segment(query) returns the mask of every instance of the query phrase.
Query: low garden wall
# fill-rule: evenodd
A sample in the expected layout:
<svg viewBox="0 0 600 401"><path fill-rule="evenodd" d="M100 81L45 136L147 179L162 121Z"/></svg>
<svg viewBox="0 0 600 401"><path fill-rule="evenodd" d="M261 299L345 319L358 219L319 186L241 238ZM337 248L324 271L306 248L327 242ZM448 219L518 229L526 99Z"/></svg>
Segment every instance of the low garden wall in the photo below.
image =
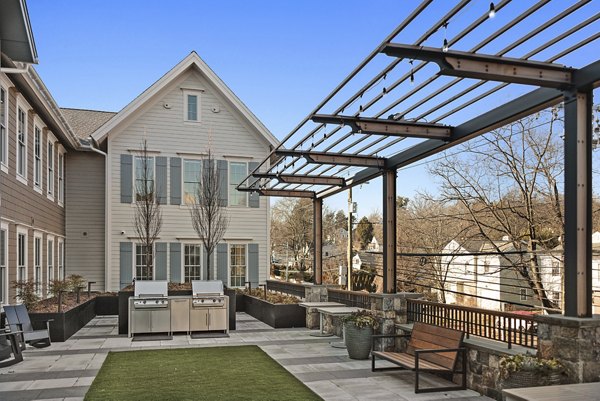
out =
<svg viewBox="0 0 600 401"><path fill-rule="evenodd" d="M274 328L306 327L306 310L297 304L274 304L262 299L244 294L237 294L243 296L244 311L250 315Z"/></svg>

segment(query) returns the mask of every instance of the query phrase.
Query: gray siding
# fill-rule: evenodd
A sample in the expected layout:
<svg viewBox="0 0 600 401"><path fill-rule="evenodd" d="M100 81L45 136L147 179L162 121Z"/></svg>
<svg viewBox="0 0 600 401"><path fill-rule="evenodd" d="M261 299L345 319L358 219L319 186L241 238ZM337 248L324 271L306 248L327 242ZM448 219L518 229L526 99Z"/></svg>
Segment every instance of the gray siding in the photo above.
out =
<svg viewBox="0 0 600 401"><path fill-rule="evenodd" d="M104 157L96 153L86 152L72 152L68 155L66 176L69 184L66 193L66 232L68 240L66 244L67 266L67 274L79 274L89 281L96 281L92 288L103 290L105 277L105 173L104 169L105 163Z"/></svg>

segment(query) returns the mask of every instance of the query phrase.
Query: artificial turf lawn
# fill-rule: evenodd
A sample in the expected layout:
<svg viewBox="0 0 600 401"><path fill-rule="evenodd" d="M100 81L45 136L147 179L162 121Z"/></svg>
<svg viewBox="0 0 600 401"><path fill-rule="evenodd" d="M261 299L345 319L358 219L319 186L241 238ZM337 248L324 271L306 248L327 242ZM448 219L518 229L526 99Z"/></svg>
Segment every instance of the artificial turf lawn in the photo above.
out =
<svg viewBox="0 0 600 401"><path fill-rule="evenodd" d="M115 352L110 352L85 397L85 401L94 401L121 400L125 401L140 400L296 400L323 400L265 353L258 346L232 346L221 347Z"/></svg>

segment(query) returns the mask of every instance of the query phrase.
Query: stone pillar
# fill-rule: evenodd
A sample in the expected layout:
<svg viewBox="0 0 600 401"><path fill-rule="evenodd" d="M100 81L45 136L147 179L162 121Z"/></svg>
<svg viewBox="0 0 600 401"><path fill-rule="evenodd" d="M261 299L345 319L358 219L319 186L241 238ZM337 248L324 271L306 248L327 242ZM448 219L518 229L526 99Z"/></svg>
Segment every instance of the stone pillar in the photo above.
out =
<svg viewBox="0 0 600 401"><path fill-rule="evenodd" d="M305 285L305 302L327 302L327 291L326 286L322 285ZM316 308L306 308L306 327L310 329L314 329L319 328L320 324L320 319L319 314L316 310Z"/></svg>
<svg viewBox="0 0 600 401"><path fill-rule="evenodd" d="M407 323L407 299L414 299L421 298L423 294L413 293L398 293L394 294L371 294L371 309L378 318L380 325L378 332L382 334L396 334L396 324L403 324ZM394 350L395 346L395 340L392 338L383 340L383 345L385 351Z"/></svg>
<svg viewBox="0 0 600 401"><path fill-rule="evenodd" d="M538 325L538 353L543 358L556 358L565 366L567 375L570 383L578 383L595 382L600 380L600 318L582 318L566 317L562 315L539 315L535 318Z"/></svg>

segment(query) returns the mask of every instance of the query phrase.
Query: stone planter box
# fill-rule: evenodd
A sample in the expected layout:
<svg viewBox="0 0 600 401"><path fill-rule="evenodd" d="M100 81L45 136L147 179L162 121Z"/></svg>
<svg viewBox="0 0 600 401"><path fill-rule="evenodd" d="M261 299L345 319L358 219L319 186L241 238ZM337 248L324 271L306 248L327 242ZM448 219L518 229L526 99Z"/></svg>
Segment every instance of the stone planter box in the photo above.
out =
<svg viewBox="0 0 600 401"><path fill-rule="evenodd" d="M50 337L52 342L64 342L83 327L96 316L95 309L95 299L91 299L80 305L66 312L57 313L30 313L29 315L34 329L41 329L45 328L45 321L49 319L55 319L50 324Z"/></svg>
<svg viewBox="0 0 600 401"><path fill-rule="evenodd" d="M306 326L306 310L297 304L273 304L261 299L243 294L245 312L263 322L274 328L281 328L302 327Z"/></svg>
<svg viewBox="0 0 600 401"><path fill-rule="evenodd" d="M129 317L128 312L128 298L134 296L134 291L119 291L118 296L118 324L119 334L128 334L128 321ZM226 289L225 294L230 296L229 321L229 329L234 331L236 326L235 303L235 291ZM168 295L171 296L192 296L192 290L169 290ZM233 292L233 300L230 292Z"/></svg>

